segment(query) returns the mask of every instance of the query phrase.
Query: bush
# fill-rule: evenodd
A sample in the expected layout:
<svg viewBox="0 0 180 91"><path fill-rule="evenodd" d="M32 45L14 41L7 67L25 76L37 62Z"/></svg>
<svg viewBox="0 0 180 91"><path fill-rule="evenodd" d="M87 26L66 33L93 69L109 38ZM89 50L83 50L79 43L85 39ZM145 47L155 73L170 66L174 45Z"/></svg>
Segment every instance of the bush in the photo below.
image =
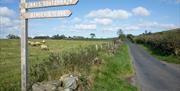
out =
<svg viewBox="0 0 180 91"><path fill-rule="evenodd" d="M64 51L60 53L51 53L48 58L49 59L44 59L41 63L33 65L30 68L29 78L30 77L29 81L30 88L34 83L39 82L46 80L52 80L59 79L59 77L65 74L69 74L69 73L73 74L73 73L77 74L77 73L81 76L80 78L86 79L83 77L88 77L90 74L90 69L93 64L93 60L98 56L98 52L100 51L104 51L108 50L108 48L107 44L103 44L98 46L102 46L102 48L100 48L97 50L95 45L91 45L86 47L79 46L81 47L76 48L72 48L68 49L71 51ZM87 81L83 80L82 81L87 83ZM86 83L82 83L84 84Z"/></svg>
<svg viewBox="0 0 180 91"><path fill-rule="evenodd" d="M176 55L180 56L180 35L179 37L180 33L180 28L178 29L169 31L156 33L149 35L141 35L135 38L135 41L138 43L144 44L152 48L153 49L154 49L158 52L164 55Z"/></svg>
<svg viewBox="0 0 180 91"><path fill-rule="evenodd" d="M87 47L72 48L68 51L61 52L61 54L57 53L52 53L50 54L48 59L44 59L44 61L38 64L32 65L29 70L29 82L30 88L34 83L39 82L46 80L58 79L60 79L55 77L57 74L59 78L61 75L71 73L78 72L82 74L87 75L93 62L91 61L94 59L98 56L98 49L97 51L94 45L92 45Z"/></svg>

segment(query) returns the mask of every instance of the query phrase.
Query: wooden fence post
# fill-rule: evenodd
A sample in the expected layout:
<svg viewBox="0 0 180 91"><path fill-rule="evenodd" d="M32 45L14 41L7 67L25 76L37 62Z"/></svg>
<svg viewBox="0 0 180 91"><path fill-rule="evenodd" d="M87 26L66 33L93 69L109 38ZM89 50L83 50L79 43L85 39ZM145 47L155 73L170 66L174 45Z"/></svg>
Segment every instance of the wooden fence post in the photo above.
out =
<svg viewBox="0 0 180 91"><path fill-rule="evenodd" d="M28 78L28 47L27 43L28 33L28 20L23 17L22 15L24 12L25 14L27 10L21 6L20 5L21 11L20 9L21 15L21 26L20 24L21 28L21 91L27 91L28 89L27 90ZM21 3L25 3L27 1L25 0L21 0Z"/></svg>

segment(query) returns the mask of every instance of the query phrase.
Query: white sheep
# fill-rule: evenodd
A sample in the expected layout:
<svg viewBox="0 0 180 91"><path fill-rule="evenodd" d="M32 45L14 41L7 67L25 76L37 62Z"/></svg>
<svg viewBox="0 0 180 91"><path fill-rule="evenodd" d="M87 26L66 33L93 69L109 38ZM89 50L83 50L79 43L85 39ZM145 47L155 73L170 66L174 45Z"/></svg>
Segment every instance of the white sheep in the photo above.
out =
<svg viewBox="0 0 180 91"><path fill-rule="evenodd" d="M35 42L35 45L38 46L42 45L43 44L39 42Z"/></svg>
<svg viewBox="0 0 180 91"><path fill-rule="evenodd" d="M47 42L44 40L41 42L44 44Z"/></svg>
<svg viewBox="0 0 180 91"><path fill-rule="evenodd" d="M30 42L31 47L32 46L36 46L36 43L34 42Z"/></svg>
<svg viewBox="0 0 180 91"><path fill-rule="evenodd" d="M28 44L32 46L39 46L43 44L39 42L34 42L28 41Z"/></svg>
<svg viewBox="0 0 180 91"><path fill-rule="evenodd" d="M42 44L40 47L42 50L49 50L47 45Z"/></svg>
<svg viewBox="0 0 180 91"><path fill-rule="evenodd" d="M28 41L29 46L31 43L31 41Z"/></svg>

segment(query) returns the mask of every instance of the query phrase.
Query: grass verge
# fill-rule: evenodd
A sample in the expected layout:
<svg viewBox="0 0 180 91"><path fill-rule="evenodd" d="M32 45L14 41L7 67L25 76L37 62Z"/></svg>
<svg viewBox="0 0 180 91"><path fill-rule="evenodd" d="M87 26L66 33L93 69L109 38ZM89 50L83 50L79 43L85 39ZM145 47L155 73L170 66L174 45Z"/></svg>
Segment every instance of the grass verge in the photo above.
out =
<svg viewBox="0 0 180 91"><path fill-rule="evenodd" d="M180 56L170 55L165 55L161 54L147 46L142 44L139 44L139 46L146 50L148 52L152 55L160 60L165 61L169 63L180 64Z"/></svg>
<svg viewBox="0 0 180 91"><path fill-rule="evenodd" d="M100 54L100 58L104 59L104 61L102 65L97 67L97 69L94 73L95 77L94 76L93 89L92 91L137 91L137 89L136 87L131 85L127 80L129 78L133 76L133 69L130 56L129 57L128 49L127 45L123 44L118 50L116 54L115 52L115 55L111 56L107 53L102 53Z"/></svg>

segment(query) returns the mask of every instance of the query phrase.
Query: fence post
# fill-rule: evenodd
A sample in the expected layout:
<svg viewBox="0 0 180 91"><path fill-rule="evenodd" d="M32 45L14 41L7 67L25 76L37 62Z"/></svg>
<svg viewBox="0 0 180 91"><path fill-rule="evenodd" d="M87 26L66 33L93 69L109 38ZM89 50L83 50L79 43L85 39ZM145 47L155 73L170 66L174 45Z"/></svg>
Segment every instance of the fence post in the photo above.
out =
<svg viewBox="0 0 180 91"><path fill-rule="evenodd" d="M95 48L96 46L96 50L98 50L98 45L96 43Z"/></svg>

